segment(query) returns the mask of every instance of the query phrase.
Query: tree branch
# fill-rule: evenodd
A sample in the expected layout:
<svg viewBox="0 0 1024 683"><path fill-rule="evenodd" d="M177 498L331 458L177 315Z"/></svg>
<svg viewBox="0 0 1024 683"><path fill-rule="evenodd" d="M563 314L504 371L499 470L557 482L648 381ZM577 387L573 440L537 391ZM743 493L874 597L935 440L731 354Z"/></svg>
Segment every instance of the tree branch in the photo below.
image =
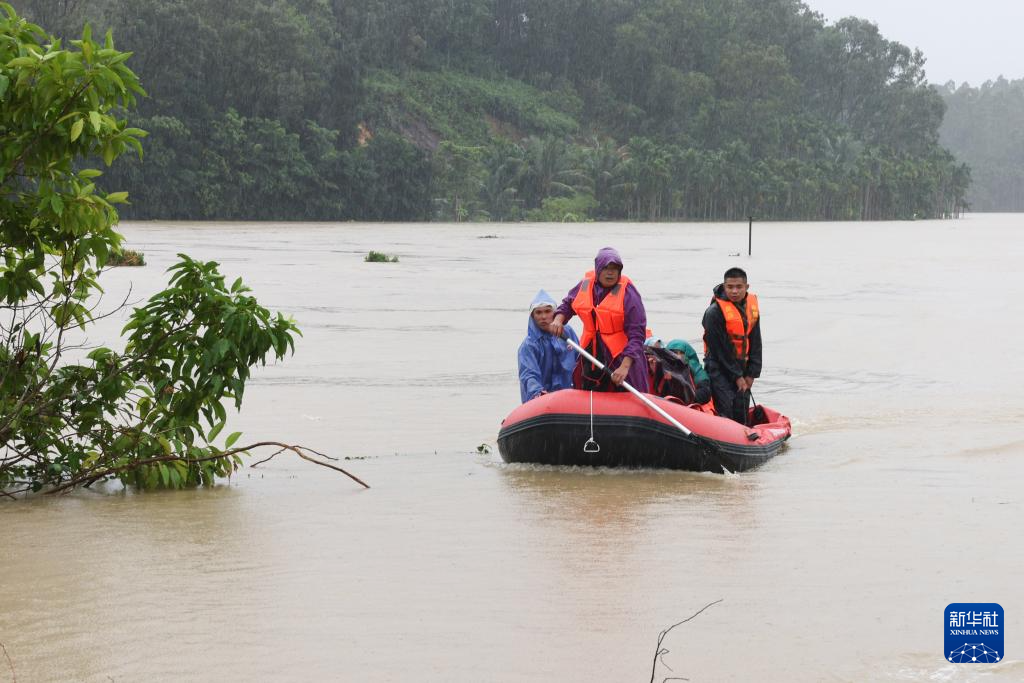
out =
<svg viewBox="0 0 1024 683"><path fill-rule="evenodd" d="M2 650L5 658L10 668L12 675L12 679L13 683L17 683L17 678L15 670L13 663L5 646L1 641L0 643L0 650Z"/></svg>
<svg viewBox="0 0 1024 683"><path fill-rule="evenodd" d="M46 494L60 493L79 486L87 486L100 480L147 465L168 462L178 461L193 464L219 460L260 447L276 446L280 449L267 458L254 464L253 466L260 464L287 450L312 463L338 471L368 489L369 485L354 475L340 467L324 462L305 454L303 450L311 450L299 445L290 445L273 441L264 441L231 449L212 455L196 458L186 457L172 454L139 460L117 467L98 467L82 473L48 490Z"/></svg>
<svg viewBox="0 0 1024 683"><path fill-rule="evenodd" d="M662 648L662 644L665 637L670 631L676 627L693 619L711 606L724 600L724 598L711 602L686 619L671 626L660 633L657 642L656 650L652 667L650 682L654 683L654 679L657 665L663 655L670 651ZM674 678L665 680L679 680ZM662 661L662 665L668 666ZM689 680L684 678L683 680Z"/></svg>
<svg viewBox="0 0 1024 683"><path fill-rule="evenodd" d="M324 462L318 460L309 456L301 451L306 450L326 458L333 460L338 460L308 448L300 446L289 446L273 442L264 442L257 445L278 445L282 447L270 456L252 465L253 468L268 461L280 453L286 450L292 451L301 458L310 462L335 470L344 474L354 480L365 488L370 488L370 486L357 477L340 467Z"/></svg>

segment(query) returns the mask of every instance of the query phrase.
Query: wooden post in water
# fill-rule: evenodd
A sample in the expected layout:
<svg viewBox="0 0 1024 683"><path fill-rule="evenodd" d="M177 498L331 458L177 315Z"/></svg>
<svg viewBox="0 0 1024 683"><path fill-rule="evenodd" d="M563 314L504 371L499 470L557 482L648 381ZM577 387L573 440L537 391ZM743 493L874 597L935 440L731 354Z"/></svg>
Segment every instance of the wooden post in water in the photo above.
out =
<svg viewBox="0 0 1024 683"><path fill-rule="evenodd" d="M752 252L752 225L753 217L748 215L749 224L748 222L748 256L750 256Z"/></svg>

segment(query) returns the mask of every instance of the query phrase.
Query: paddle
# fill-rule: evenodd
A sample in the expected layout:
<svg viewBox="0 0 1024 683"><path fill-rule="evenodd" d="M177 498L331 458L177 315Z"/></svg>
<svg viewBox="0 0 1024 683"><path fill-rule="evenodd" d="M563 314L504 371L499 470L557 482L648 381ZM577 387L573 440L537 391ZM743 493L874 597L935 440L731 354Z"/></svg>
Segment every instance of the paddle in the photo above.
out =
<svg viewBox="0 0 1024 683"><path fill-rule="evenodd" d="M622 385L631 393L638 398L650 408L656 412L682 431L686 436L692 436L692 432L677 420L649 399L627 382L623 381ZM603 364L578 344L570 339L563 338L567 345L600 369L606 370L605 365Z"/></svg>

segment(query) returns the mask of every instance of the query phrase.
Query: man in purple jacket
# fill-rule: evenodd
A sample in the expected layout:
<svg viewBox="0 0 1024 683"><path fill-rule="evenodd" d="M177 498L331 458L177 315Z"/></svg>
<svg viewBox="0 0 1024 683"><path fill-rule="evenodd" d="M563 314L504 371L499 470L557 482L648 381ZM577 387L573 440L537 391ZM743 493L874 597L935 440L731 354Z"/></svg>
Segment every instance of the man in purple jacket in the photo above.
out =
<svg viewBox="0 0 1024 683"><path fill-rule="evenodd" d="M549 330L552 334L560 335L564 324L575 315L579 316L584 328L580 344L609 368L610 374L602 372L581 358L577 366L579 379L578 388L605 391L616 390L625 381L641 392L648 392L648 370L643 350L646 333L646 315L641 296L628 277L622 275L622 258L614 248L604 247L596 255L594 270L586 273L581 281L570 290L557 309Z"/></svg>

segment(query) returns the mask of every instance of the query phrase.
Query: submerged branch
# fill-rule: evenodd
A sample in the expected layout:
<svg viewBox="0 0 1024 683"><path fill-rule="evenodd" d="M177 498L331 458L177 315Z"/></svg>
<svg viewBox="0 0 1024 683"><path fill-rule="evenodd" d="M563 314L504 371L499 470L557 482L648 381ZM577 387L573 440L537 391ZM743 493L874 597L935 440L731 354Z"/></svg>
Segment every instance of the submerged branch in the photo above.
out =
<svg viewBox="0 0 1024 683"><path fill-rule="evenodd" d="M0 641L0 650L2 650L5 658L11 670L12 678L13 683L17 683L17 678L15 670L14 665L6 648L4 644Z"/></svg>
<svg viewBox="0 0 1024 683"><path fill-rule="evenodd" d="M708 604L686 619L671 626L660 633L657 642L656 650L652 667L652 671L650 681L654 682L656 668L663 655L670 651L662 648L662 644L665 637L672 629L693 619L701 613L713 605L723 601L724 597ZM685 679L673 678L664 680L689 680ZM667 667L662 660L662 664Z"/></svg>
<svg viewBox="0 0 1024 683"><path fill-rule="evenodd" d="M191 465L223 459L258 448L272 446L279 447L277 451L267 458L254 464L253 467L262 463L285 451L290 451L307 461L341 472L365 488L370 488L368 484L344 469L312 457L302 451L307 450L314 453L318 452L299 445L292 445L271 441L263 441L201 457L188 457L172 454L137 460L119 467L99 467L80 474L46 491L46 494L65 492L79 486L88 486L98 481L130 471L146 465L178 461Z"/></svg>
<svg viewBox="0 0 1024 683"><path fill-rule="evenodd" d="M332 460L338 460L309 448L300 446L290 446L274 442L263 442L257 445L276 445L281 447L278 450L266 458L253 464L251 467L255 467L270 460L280 453L286 450L293 452L301 458L310 462L335 470L344 474L366 488L370 488L370 486L357 477L344 469L335 465L315 459L303 452L304 450Z"/></svg>

